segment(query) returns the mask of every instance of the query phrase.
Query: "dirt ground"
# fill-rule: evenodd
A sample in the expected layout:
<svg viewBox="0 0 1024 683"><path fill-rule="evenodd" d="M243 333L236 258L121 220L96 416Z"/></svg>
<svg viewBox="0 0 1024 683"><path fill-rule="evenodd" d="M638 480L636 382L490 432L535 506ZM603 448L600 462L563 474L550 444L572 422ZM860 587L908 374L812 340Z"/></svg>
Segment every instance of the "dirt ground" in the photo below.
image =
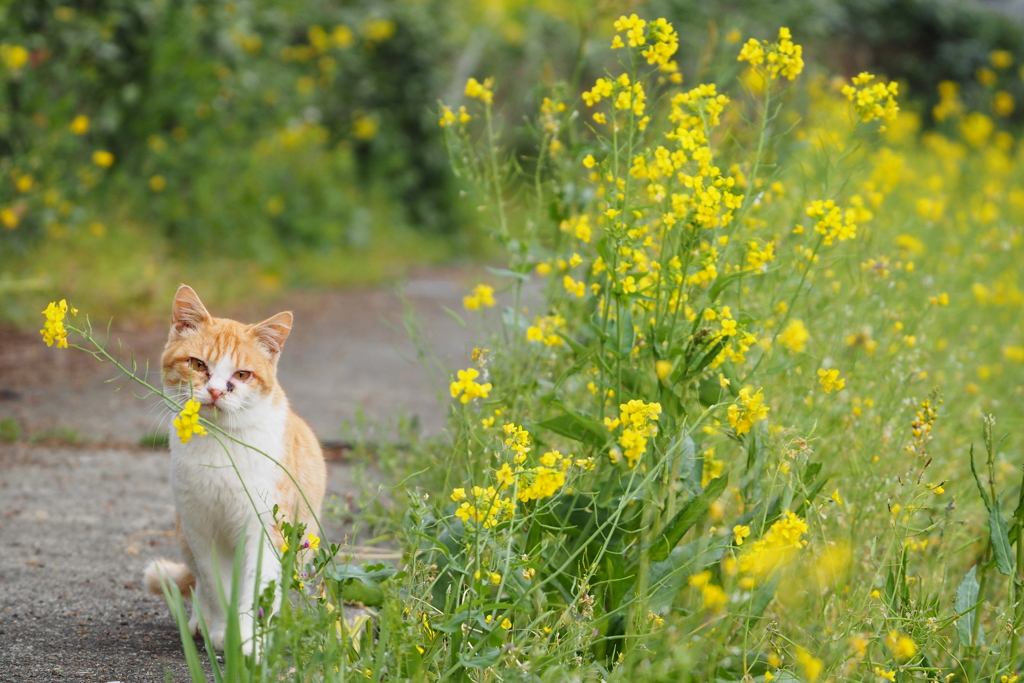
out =
<svg viewBox="0 0 1024 683"><path fill-rule="evenodd" d="M142 435L165 430L171 417L151 398L139 401L128 387L116 392L112 369L77 351L48 349L35 333L0 332L0 419L15 418L23 434L20 443L0 444L0 683L60 681L164 681L168 671L176 682L188 680L176 628L163 599L142 591L141 570L150 559L163 555L178 557L170 536L173 518L166 449L138 448ZM295 310L296 323L280 361L279 378L293 406L325 441L366 437L380 439L395 438L397 420L415 421L426 434L442 430L448 372L465 364L475 336L472 322L466 329L441 307L461 311L461 298L476 275L465 272L426 272L410 280L404 291L421 324L423 344L417 349L402 327L403 303L392 289L292 294L268 310L210 311L214 314L254 322L283 309ZM133 352L141 367L150 361L150 380L158 380L157 364L167 331L160 328L116 332L127 357ZM352 465L331 461L328 493L348 500L361 484ZM435 360L433 373L416 361L419 349Z"/></svg>

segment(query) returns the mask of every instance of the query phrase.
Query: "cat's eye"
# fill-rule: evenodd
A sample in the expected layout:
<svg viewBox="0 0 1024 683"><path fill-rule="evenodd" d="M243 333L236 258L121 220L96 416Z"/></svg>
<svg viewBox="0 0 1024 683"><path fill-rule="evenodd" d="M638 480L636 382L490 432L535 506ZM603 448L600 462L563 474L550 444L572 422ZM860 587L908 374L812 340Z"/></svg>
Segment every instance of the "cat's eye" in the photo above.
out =
<svg viewBox="0 0 1024 683"><path fill-rule="evenodd" d="M188 362L192 370L199 372L205 371L207 368L206 364L202 361L198 359L194 358L190 358Z"/></svg>
<svg viewBox="0 0 1024 683"><path fill-rule="evenodd" d="M251 371L240 370L235 373L234 377L241 381L245 381L250 378L252 374Z"/></svg>

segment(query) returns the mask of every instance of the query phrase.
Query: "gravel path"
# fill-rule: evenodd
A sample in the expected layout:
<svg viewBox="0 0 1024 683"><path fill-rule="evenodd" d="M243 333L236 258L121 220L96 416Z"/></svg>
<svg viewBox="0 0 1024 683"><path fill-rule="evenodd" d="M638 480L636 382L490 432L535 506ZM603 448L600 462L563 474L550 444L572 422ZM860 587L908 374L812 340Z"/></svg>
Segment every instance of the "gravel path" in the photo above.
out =
<svg viewBox="0 0 1024 683"><path fill-rule="evenodd" d="M141 587L141 574L146 563L160 555L179 560L178 549L171 536L173 510L166 453L153 451L0 445L0 622L0 681L7 683L62 681L121 681L125 683L165 681L165 672L172 672L174 681L189 681L177 629L162 597L150 595ZM328 503L358 493L352 465L333 461L329 468ZM333 540L341 540L344 530L336 525L330 532Z"/></svg>

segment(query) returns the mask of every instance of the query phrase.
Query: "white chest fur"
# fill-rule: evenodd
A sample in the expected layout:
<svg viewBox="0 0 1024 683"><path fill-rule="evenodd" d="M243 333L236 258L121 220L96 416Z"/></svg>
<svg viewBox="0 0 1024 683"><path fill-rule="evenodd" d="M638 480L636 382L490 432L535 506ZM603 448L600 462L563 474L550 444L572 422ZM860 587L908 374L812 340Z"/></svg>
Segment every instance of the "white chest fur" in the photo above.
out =
<svg viewBox="0 0 1024 683"><path fill-rule="evenodd" d="M218 422L237 442L215 432L202 436L194 436L189 443L180 443L175 430L171 428L171 481L175 504L190 542L198 541L200 545L215 545L221 553L233 553L244 529L250 534L257 532L261 523L268 527L273 523L270 511L276 502L278 484L284 473L267 455L280 462L283 456L285 431L288 409L285 403L275 405L268 401ZM193 548L193 552L202 552L201 548Z"/></svg>

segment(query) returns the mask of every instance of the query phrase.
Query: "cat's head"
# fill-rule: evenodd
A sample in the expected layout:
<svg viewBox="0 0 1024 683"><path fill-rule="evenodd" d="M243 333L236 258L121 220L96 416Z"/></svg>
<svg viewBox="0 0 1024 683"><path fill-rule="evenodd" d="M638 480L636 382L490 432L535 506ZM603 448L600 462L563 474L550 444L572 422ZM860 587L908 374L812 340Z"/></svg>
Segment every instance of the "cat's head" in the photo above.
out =
<svg viewBox="0 0 1024 683"><path fill-rule="evenodd" d="M276 378L277 362L293 323L292 312L280 313L260 323L248 325L233 320L211 317L193 289L182 284L174 298L169 338L161 359L164 383L173 397L182 401L191 396L207 407L214 407L228 414L236 413L257 405L273 395L278 386Z"/></svg>

